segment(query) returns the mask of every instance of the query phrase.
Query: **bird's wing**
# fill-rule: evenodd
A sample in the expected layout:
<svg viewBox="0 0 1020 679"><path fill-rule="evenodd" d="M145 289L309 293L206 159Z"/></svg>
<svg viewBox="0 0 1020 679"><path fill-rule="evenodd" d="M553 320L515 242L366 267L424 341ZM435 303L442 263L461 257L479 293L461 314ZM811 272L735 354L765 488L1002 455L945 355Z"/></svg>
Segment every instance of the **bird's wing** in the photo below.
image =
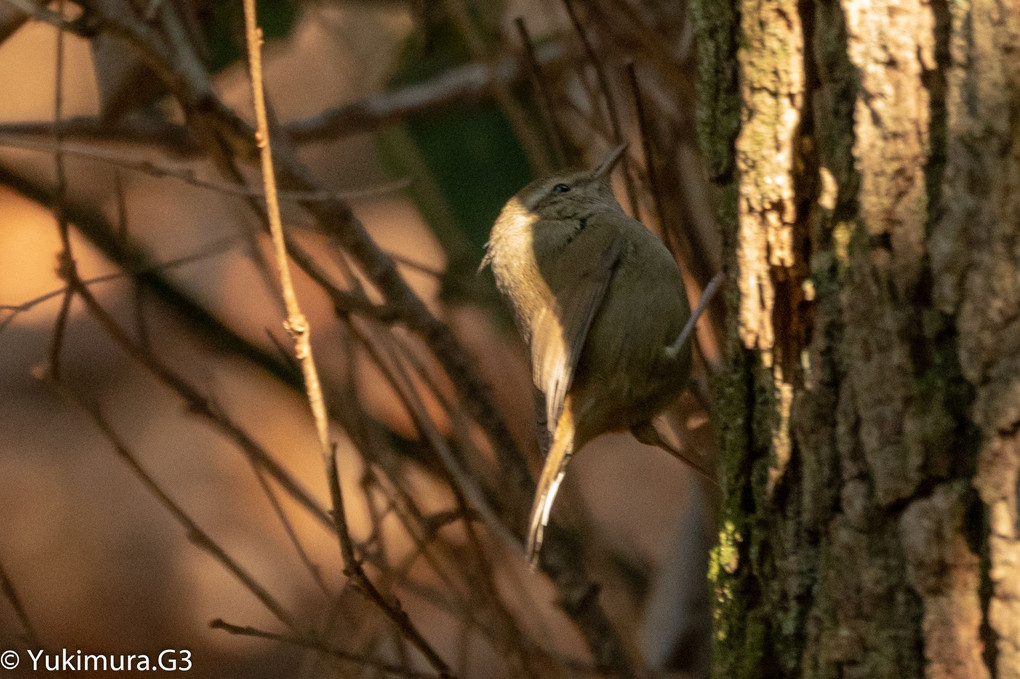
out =
<svg viewBox="0 0 1020 679"><path fill-rule="evenodd" d="M602 302L625 248L626 240L618 234L606 231L609 235L608 241L600 250L596 249L597 255L580 261L566 254L560 264L573 267L573 271L563 271L563 276L556 276L563 284L554 286L556 305L541 309L532 328L531 355L534 383L545 394L547 427L554 428L558 420L591 324Z"/></svg>

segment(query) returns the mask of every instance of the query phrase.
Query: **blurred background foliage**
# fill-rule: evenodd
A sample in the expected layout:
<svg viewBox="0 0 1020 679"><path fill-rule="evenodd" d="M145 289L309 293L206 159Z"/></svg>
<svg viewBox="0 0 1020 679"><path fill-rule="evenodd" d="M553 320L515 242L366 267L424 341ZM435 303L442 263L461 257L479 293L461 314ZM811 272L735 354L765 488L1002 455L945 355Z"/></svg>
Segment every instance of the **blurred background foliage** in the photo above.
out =
<svg viewBox="0 0 1020 679"><path fill-rule="evenodd" d="M193 676L437 676L444 670L456 676L705 676L708 638L704 556L711 533L712 493L672 459L623 435L603 436L579 455L566 488L545 573L531 573L513 547L527 511L526 480L540 465L527 357L487 274L476 273L489 229L503 203L530 179L561 164L590 165L619 141L629 141L628 164L616 183L621 203L661 236L678 258L693 302L720 263L709 185L694 139L693 38L684 3L596 0L549 3L526 0L320 0L259 2L274 136L298 281L334 421L345 512L361 563L387 602L397 602L442 662L432 661L410 632L351 586L327 512L329 493L286 338L257 188L261 186L247 124L252 119L239 0L90 0L52 4L0 2L0 90L16 94L0 102L0 419L0 558L5 594L0 607L0 646L134 654L181 647L193 650ZM683 443L710 456L713 442L705 388L719 354L713 322L700 327L696 386L669 414ZM52 263L63 252L72 256L95 301L68 290ZM69 23L58 53L55 23L61 10ZM238 626L232 635L208 625L220 618ZM68 221L70 253L60 237L59 215ZM534 64L516 19L530 35Z"/></svg>

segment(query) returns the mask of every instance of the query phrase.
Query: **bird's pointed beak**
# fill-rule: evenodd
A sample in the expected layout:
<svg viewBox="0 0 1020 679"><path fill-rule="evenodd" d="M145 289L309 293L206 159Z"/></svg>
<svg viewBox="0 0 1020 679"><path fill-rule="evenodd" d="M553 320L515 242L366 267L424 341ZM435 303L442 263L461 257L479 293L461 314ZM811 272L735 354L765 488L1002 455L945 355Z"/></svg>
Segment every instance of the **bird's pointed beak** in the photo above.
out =
<svg viewBox="0 0 1020 679"><path fill-rule="evenodd" d="M609 175L617 163L623 156L628 146L627 142L614 147L602 162L592 173L593 179L601 179Z"/></svg>

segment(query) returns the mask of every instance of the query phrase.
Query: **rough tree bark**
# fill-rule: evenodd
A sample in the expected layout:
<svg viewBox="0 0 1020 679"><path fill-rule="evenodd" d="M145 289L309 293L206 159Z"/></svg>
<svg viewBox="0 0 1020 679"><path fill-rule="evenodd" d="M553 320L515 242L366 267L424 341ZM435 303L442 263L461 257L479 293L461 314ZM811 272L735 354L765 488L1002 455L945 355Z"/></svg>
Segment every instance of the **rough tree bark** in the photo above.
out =
<svg viewBox="0 0 1020 679"><path fill-rule="evenodd" d="M718 386L724 504L711 573L716 590L715 671L719 677L1020 677L1020 522L1018 516L1020 449L1020 2L1005 0L696 0L693 10L699 33L700 135L712 176L720 188L718 217L726 240L729 314L727 365Z"/></svg>

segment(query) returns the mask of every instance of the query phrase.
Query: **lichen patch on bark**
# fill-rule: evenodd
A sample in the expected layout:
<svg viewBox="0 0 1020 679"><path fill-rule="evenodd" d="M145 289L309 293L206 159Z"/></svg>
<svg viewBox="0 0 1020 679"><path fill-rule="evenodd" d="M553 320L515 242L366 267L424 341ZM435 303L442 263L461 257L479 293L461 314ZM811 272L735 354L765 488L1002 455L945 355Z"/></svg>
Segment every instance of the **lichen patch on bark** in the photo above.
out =
<svg viewBox="0 0 1020 679"><path fill-rule="evenodd" d="M799 360L799 356L778 356L775 320L777 281L789 279L795 262L794 243L795 204L794 157L804 92L803 32L796 0L745 0L741 7L742 45L737 54L743 103L741 129L734 146L739 180L737 254L739 296L739 335L745 347L757 351L764 366L773 370L775 413L772 441L774 459L768 482L770 492L791 456L789 428L793 389L791 375L784 375L782 362Z"/></svg>
<svg viewBox="0 0 1020 679"><path fill-rule="evenodd" d="M803 93L803 39L796 3L790 0L746 0L741 7L743 46L738 52L741 88L744 102L741 131L736 140L736 158L740 184L738 258L741 299L740 332L745 346L770 356L775 342L772 314L775 294L770 267L793 267L793 225L795 218L793 175L793 152Z"/></svg>

